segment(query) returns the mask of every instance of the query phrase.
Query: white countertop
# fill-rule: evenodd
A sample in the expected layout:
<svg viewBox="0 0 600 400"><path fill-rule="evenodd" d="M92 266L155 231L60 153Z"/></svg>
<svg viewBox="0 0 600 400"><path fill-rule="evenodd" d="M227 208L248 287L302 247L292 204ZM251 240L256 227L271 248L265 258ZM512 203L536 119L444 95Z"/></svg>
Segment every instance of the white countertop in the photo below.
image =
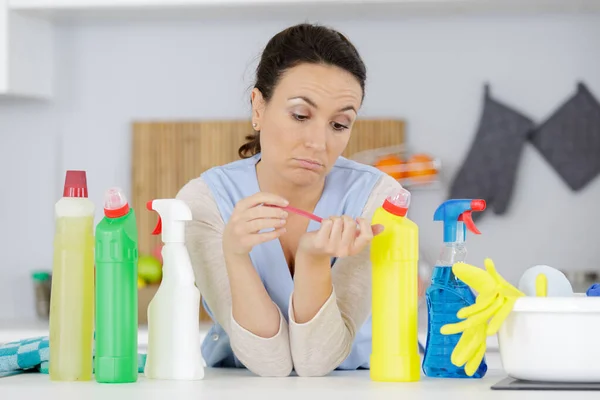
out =
<svg viewBox="0 0 600 400"><path fill-rule="evenodd" d="M426 400L457 400L510 399L545 400L564 399L567 394L559 391L499 391L489 389L492 385L505 378L505 374L498 368L491 368L483 379L464 380L423 378L417 383L386 383L374 382L370 380L368 371L335 371L326 377L314 378L301 378L294 376L283 378L266 378L258 377L246 370L206 369L204 381L154 381L145 379L141 374L137 383L117 385L98 384L94 381L73 383L53 382L49 380L48 376L37 373L16 375L0 379L0 397L8 399L42 399L46 400L79 399L94 400L175 399L179 400L192 399L196 400L215 399L263 400L267 399L290 400L300 399L305 400L321 395L329 399ZM598 399L598 392L568 392L570 400ZM498 364L498 353L491 353L487 360L490 366Z"/></svg>
<svg viewBox="0 0 600 400"><path fill-rule="evenodd" d="M48 375L37 373L19 374L0 378L0 398L42 398L46 400L57 400L76 398L111 400L156 399L225 399L246 400L274 398L287 400L302 399L319 394L326 395L330 398L388 400L393 399L428 400L483 400L482 396L493 399L516 399L539 400L563 399L566 393L545 391L502 391L490 390L491 386L505 378L498 352L491 348L486 357L489 369L485 378L464 380L423 378L417 383L387 383L371 382L368 371L335 371L326 377L316 378L300 378L296 376L285 378L261 378L244 369L231 370L207 368L204 380L195 382L155 381L148 380L141 374L138 383L121 385L98 384L94 381L73 383L51 382ZM0 321L0 343L48 334L47 322L42 321L18 322ZM569 392L569 396L577 399L598 398L597 392ZM147 342L147 330L140 326L139 335L140 350L145 350ZM202 334L206 334L207 326L202 326ZM492 345L497 344L492 337Z"/></svg>

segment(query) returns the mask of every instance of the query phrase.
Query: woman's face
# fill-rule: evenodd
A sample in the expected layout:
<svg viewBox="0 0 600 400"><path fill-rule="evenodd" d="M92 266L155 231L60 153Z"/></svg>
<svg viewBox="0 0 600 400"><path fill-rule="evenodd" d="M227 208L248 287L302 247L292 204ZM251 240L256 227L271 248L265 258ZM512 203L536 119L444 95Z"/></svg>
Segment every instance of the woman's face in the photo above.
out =
<svg viewBox="0 0 600 400"><path fill-rule="evenodd" d="M261 157L265 167L283 176L286 180L299 186L306 186L321 181L330 170L347 145L362 99L362 90L358 81L353 75L337 67L312 64L301 64L288 70L281 78L267 105L257 89L252 91L253 123L257 124L255 129L260 130L261 144Z"/></svg>

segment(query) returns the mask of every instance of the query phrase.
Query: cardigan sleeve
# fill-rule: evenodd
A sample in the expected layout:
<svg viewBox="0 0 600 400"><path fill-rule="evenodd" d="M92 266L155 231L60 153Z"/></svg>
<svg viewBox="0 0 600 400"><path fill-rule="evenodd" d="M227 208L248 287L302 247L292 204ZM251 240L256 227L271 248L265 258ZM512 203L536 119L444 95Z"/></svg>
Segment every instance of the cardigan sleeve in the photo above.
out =
<svg viewBox="0 0 600 400"><path fill-rule="evenodd" d="M262 338L248 331L237 323L232 314L232 299L222 246L224 223L215 200L208 186L200 177L185 185L176 197L182 200L190 207L193 219L186 224L186 243L194 271L197 286L210 311L211 316L225 331L229 337L232 349L237 358L250 370L260 376L288 376L293 368L289 344L288 325L279 308L280 322L279 330L276 335L270 338Z"/></svg>

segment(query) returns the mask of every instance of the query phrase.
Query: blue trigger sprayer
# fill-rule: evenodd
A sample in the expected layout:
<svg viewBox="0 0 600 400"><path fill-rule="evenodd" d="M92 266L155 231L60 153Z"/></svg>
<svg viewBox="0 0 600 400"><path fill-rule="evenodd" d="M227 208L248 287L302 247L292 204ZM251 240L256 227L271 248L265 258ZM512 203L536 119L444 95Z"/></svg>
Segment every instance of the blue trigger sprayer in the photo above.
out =
<svg viewBox="0 0 600 400"><path fill-rule="evenodd" d="M444 335L439 331L443 325L459 322L457 315L458 311L475 303L475 296L469 287L454 275L451 267L458 262L465 261L467 253L465 242L467 229L476 234L480 234L472 219L472 212L483 211L486 207L486 200L476 199L452 199L441 204L435 212L433 221L443 221L444 243L439 259L436 263L432 274L431 285L426 292L426 301L428 312L428 334L422 368L426 376L442 378L481 378L486 374L487 366L485 356L474 375L469 377L465 372L463 367L456 367L451 361L451 355L462 334Z"/></svg>

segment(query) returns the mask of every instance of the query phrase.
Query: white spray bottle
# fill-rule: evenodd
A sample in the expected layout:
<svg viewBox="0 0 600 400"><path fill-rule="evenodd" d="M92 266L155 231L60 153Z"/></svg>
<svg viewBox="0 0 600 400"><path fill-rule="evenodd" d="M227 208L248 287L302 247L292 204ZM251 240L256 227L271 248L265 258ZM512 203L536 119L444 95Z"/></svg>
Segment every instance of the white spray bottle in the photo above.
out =
<svg viewBox="0 0 600 400"><path fill-rule="evenodd" d="M201 340L199 327L200 293L196 286L193 270L185 242L185 221L192 220L191 210L183 201L176 199L157 199L147 203L147 209L156 211L159 215L159 220L153 234L162 234L163 277L159 289L148 306L148 348L145 369L145 376L150 379L173 380L199 380L204 378L204 363L201 353Z"/></svg>

